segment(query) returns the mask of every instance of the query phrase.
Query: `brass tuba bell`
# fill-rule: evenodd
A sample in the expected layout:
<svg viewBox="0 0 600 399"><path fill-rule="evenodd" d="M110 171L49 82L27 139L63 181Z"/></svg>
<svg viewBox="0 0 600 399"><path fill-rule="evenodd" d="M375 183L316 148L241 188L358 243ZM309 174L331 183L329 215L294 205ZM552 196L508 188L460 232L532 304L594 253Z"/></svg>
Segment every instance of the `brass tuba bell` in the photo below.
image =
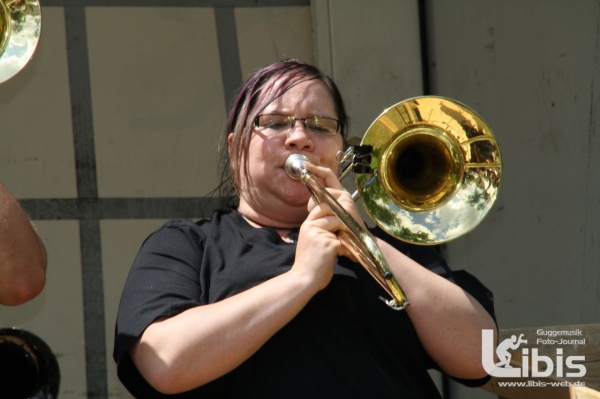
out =
<svg viewBox="0 0 600 399"><path fill-rule="evenodd" d="M38 0L0 0L0 84L10 79L22 70L31 59L37 47L41 31L41 12L40 5Z"/></svg>
<svg viewBox="0 0 600 399"><path fill-rule="evenodd" d="M54 399L58 397L60 382L60 369L56 358L49 347L41 338L30 332L15 328L2 328L0 332L0 390L3 396L14 399Z"/></svg>

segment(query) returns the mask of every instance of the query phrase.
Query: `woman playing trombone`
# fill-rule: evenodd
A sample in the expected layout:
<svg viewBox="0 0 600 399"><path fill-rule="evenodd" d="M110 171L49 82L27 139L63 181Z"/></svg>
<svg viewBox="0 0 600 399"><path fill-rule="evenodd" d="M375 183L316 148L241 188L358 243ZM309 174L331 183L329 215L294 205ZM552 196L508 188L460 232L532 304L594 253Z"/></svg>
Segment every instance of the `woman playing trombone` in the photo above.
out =
<svg viewBox="0 0 600 399"><path fill-rule="evenodd" d="M284 60L258 70L242 86L230 111L224 136L223 197L235 200L214 213L208 221L170 221L145 241L132 267L122 297L117 320L114 355L122 383L137 397L152 398L172 394L182 398L224 397L288 398L331 397L436 397L440 395L426 370L433 367L471 386L484 383L486 375L481 364L481 330L495 328L491 295L475 278L456 278L434 248L410 245L394 239L375 228L372 233L412 304L403 312L388 308L379 298L384 292L340 241L336 232L345 227L324 203L319 206L302 183L287 176L284 166L289 155L301 153L311 161L306 166L349 213L360 221L356 205L338 180L340 168L335 155L343 149L348 120L336 84L313 66L294 60Z"/></svg>

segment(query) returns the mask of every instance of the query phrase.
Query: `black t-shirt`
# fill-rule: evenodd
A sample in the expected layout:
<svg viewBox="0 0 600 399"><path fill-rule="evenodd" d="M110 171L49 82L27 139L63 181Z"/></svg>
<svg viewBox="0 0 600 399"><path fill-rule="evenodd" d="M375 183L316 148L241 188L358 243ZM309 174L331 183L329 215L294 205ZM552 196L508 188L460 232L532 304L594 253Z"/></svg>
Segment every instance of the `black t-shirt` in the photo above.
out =
<svg viewBox="0 0 600 399"><path fill-rule="evenodd" d="M271 338L250 358L231 372L201 387L173 397L186 398L435 398L440 396L426 369L436 366L423 349L406 312L392 310L380 300L387 295L362 266L340 257L336 263L332 280L326 288L315 295L298 315ZM284 242L273 228L253 228L236 212L218 212L210 219L198 222L184 221L170 221L146 240L134 262L124 289L117 318L113 356L118 365L118 375L124 385L134 396L142 398L167 398L155 390L141 377L126 351L156 318L173 316L193 307L216 302L248 289L289 270L294 262L296 245ZM427 268L458 283L480 301L493 316L492 294L471 276L463 272L453 274L434 248L411 245L391 239L393 245ZM376 235L386 238L385 232L375 231Z"/></svg>

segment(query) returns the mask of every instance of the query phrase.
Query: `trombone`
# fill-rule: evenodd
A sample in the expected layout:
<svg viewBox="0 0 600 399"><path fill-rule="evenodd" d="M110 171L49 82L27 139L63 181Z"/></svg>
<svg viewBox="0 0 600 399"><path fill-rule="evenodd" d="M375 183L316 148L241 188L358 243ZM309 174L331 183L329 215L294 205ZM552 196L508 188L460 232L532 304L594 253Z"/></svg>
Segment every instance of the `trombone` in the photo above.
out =
<svg viewBox="0 0 600 399"><path fill-rule="evenodd" d="M495 137L486 122L474 111L462 103L444 97L422 96L402 101L387 109L371 124L359 145L350 146L340 158L340 162L345 163L341 177L354 172L357 190L353 198L361 198L364 209L373 221L387 233L403 241L419 245L437 245L449 242L473 230L487 214L498 196L502 171L501 155ZM392 309L401 310L408 306L409 302L372 237L339 204L303 165L309 160L301 154L293 154L286 160L286 171L290 177L301 180L318 202L327 204L347 228L337 233L342 243L351 251L392 299L384 300Z"/></svg>

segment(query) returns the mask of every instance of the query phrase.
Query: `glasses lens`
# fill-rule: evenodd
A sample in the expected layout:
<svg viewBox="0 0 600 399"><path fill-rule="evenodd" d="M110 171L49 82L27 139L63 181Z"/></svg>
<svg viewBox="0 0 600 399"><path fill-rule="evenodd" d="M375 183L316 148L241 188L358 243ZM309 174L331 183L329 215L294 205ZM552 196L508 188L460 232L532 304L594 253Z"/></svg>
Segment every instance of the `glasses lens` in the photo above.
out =
<svg viewBox="0 0 600 399"><path fill-rule="evenodd" d="M257 116L257 123L258 127L271 131L273 133L277 133L284 132L289 129L292 124L294 120L293 117L281 115L271 114Z"/></svg>
<svg viewBox="0 0 600 399"><path fill-rule="evenodd" d="M338 121L334 119L325 117L320 117L316 116L311 118L306 119L306 127L315 133L320 134L324 134L331 135L337 133L338 129Z"/></svg>
<svg viewBox="0 0 600 399"><path fill-rule="evenodd" d="M294 126L296 119L294 117L290 116L274 114L264 114L257 117L256 122L256 126L264 130L266 134L277 134L286 132ZM298 120L304 122L305 128L314 134L321 135L332 135L337 133L339 129L339 124L337 120L325 117L314 116L314 117L299 119Z"/></svg>

